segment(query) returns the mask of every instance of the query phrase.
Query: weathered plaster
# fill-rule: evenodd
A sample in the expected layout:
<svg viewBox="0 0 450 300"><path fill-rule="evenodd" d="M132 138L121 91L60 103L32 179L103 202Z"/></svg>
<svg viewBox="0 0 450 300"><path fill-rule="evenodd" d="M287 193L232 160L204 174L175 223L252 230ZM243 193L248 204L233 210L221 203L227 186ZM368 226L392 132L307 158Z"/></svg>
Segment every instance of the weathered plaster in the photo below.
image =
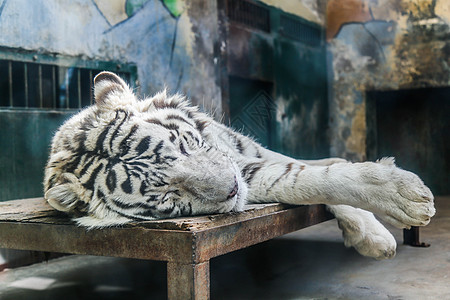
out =
<svg viewBox="0 0 450 300"><path fill-rule="evenodd" d="M115 25L127 19L128 17L125 10L126 6L126 0L94 0L95 3L102 13L103 15L111 25Z"/></svg>
<svg viewBox="0 0 450 300"><path fill-rule="evenodd" d="M322 105L320 101L311 101L309 105L303 101L294 96L287 99L281 96L277 98L277 113L276 117L279 125L279 130L278 134L281 138L281 148L285 154L293 156L297 153L301 153L308 152L318 154L321 149L303 149L302 145L306 144L313 148L317 147L316 134L317 130L321 130L318 127L318 121L320 121L320 110L323 109ZM296 111L301 113L292 113L292 103L296 102L300 104Z"/></svg>
<svg viewBox="0 0 450 300"><path fill-rule="evenodd" d="M339 5L350 9L348 5L358 2L359 7L353 17L346 12L341 16L332 16L341 13L335 8L337 1L330 1L327 20L341 20L342 22L332 22L334 35L330 34L329 50L332 55L330 65L333 69L332 89L330 101L331 154L355 160L364 160L366 153L365 144L366 140L365 101L366 90L389 90L426 87L450 86L450 38L448 1L416 0L347 0L339 1ZM370 11L370 19L367 15L366 11ZM338 23L339 30L335 31Z"/></svg>
<svg viewBox="0 0 450 300"><path fill-rule="evenodd" d="M445 22L448 24L450 24L450 2L447 0L436 0L435 10L435 14Z"/></svg>
<svg viewBox="0 0 450 300"><path fill-rule="evenodd" d="M188 54L190 57L191 66L188 71L190 80L183 85L182 91L190 96L195 104L199 105L204 110L213 113L217 120L222 116L221 101L221 94L219 80L217 77L218 59L214 49L216 44L219 43L217 6L215 1L191 0L187 6L187 13L190 22L191 30L185 34L189 34L189 41L191 44L188 49ZM196 95L191 94L194 90Z"/></svg>
<svg viewBox="0 0 450 300"><path fill-rule="evenodd" d="M354 117L353 117L351 126L351 130L349 138L347 138L346 143L346 148L349 153L361 153L361 160L365 160L366 147L365 143L366 125L365 127L366 121L366 116L365 103L362 103L355 111Z"/></svg>
<svg viewBox="0 0 450 300"><path fill-rule="evenodd" d="M356 22L364 22L368 21L372 19L367 5L364 1L360 0L349 0L345 1L335 0L330 0L327 6L327 40L329 40L337 35L341 28L343 24L351 23Z"/></svg>

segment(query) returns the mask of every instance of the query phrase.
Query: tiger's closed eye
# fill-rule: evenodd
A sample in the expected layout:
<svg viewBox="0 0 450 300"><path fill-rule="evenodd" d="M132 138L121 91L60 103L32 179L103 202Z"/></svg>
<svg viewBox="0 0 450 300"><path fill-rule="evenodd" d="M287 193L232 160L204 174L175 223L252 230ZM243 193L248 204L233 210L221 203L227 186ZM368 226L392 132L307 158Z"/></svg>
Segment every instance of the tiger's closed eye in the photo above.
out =
<svg viewBox="0 0 450 300"><path fill-rule="evenodd" d="M189 154L186 150L182 142L180 140L179 146L181 153L186 156L189 156Z"/></svg>

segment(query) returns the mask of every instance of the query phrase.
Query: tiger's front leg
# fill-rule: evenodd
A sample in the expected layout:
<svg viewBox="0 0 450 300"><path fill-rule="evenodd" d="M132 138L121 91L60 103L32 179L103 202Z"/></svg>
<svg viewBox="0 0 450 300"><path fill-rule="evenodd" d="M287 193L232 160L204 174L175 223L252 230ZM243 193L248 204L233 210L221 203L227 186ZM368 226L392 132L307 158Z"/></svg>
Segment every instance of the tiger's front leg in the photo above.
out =
<svg viewBox="0 0 450 300"><path fill-rule="evenodd" d="M345 205L328 205L327 208L335 217L342 232L345 246L354 248L359 253L364 256L372 257L378 260L385 259L389 259L395 257L397 244L395 239L391 233L379 222L371 212ZM321 166L327 166L338 163L349 162L340 158L327 158L318 160L301 160L300 162L310 165Z"/></svg>
<svg viewBox="0 0 450 300"><path fill-rule="evenodd" d="M354 248L362 255L375 258L379 260L392 258L395 256L397 243L393 236L375 217L372 213L364 210L346 205L332 205L326 207L334 215L338 222L338 226L342 231L345 246Z"/></svg>
<svg viewBox="0 0 450 300"><path fill-rule="evenodd" d="M293 160L289 162L285 161L271 162L256 161L246 164L242 169L243 174L249 185L248 201L253 202L278 202L292 204L308 204L347 205L372 212L398 228L408 228L412 226L423 226L428 224L435 211L432 193L415 174L396 167L392 159L384 159L377 163L339 163L328 166L311 166Z"/></svg>

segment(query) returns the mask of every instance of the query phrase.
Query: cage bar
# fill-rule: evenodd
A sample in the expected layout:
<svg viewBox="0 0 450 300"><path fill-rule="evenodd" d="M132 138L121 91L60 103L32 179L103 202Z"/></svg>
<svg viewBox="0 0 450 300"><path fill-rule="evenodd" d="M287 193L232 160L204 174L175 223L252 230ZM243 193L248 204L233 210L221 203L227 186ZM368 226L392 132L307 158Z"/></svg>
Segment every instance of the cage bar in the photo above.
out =
<svg viewBox="0 0 450 300"><path fill-rule="evenodd" d="M13 87L12 70L12 62L10 61L8 61L8 72L9 90L9 104L12 108L13 104Z"/></svg>
<svg viewBox="0 0 450 300"><path fill-rule="evenodd" d="M52 108L56 108L57 98L56 100L57 95L56 90L57 85L56 82L56 66L52 66Z"/></svg>
<svg viewBox="0 0 450 300"><path fill-rule="evenodd" d="M89 81L90 85L89 83L90 89L90 103L92 106L93 102L93 74L92 70L89 70Z"/></svg>
<svg viewBox="0 0 450 300"><path fill-rule="evenodd" d="M65 98L66 104L66 108L68 109L70 107L69 100L69 69L66 69L65 72L65 92L66 100Z"/></svg>
<svg viewBox="0 0 450 300"><path fill-rule="evenodd" d="M78 100L78 107L80 108L82 107L82 103L81 86L81 69L77 68L77 84Z"/></svg>
<svg viewBox="0 0 450 300"><path fill-rule="evenodd" d="M27 63L24 63L24 83L25 101L25 107L28 108L28 100L29 102L28 93L28 68Z"/></svg>
<svg viewBox="0 0 450 300"><path fill-rule="evenodd" d="M42 82L42 65L40 64L38 64L38 85L39 103L39 107L42 108L43 108L43 99Z"/></svg>

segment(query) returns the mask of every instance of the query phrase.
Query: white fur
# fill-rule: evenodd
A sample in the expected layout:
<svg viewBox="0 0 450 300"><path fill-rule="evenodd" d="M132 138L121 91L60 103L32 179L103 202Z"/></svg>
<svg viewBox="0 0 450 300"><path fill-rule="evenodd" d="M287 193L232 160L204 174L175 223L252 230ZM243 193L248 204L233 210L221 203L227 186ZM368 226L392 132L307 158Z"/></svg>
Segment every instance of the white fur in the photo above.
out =
<svg viewBox="0 0 450 300"><path fill-rule="evenodd" d="M71 118L55 134L44 180L45 198L56 209L77 215L76 223L89 228L104 227L126 224L134 220L148 220L186 215L221 213L243 210L245 202L277 202L293 204L327 204L337 219L344 236L346 246L352 246L363 255L381 259L394 257L396 244L391 234L375 218L372 212L399 228L427 225L435 212L432 193L415 174L396 167L393 158L383 158L377 162L351 163L339 158L310 161L301 161L267 150L248 137L242 135L200 113L179 95L170 96L164 91L150 98L138 101L128 86L113 73L101 73L95 80L96 104Z"/></svg>
<svg viewBox="0 0 450 300"><path fill-rule="evenodd" d="M334 214L338 222L339 228L342 230L344 239L345 246L349 247L353 247L361 254L379 259L394 258L396 251L396 241L390 232L376 219L372 213L360 209L345 205L335 205L333 206L328 206L329 211Z"/></svg>

